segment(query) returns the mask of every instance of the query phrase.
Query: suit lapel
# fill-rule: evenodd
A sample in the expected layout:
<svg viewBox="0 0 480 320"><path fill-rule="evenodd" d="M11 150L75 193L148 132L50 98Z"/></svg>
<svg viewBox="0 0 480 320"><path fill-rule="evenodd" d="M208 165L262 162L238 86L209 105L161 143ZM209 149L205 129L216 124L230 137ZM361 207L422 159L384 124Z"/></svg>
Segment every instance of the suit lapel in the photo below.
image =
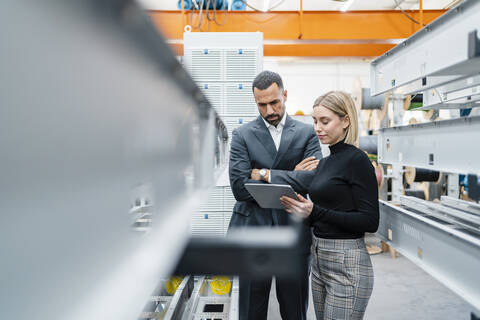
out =
<svg viewBox="0 0 480 320"><path fill-rule="evenodd" d="M275 159L277 152L275 145L270 133L267 128L261 116L259 116L256 121L254 128L254 133L257 138L270 155L271 155L272 159Z"/></svg>
<svg viewBox="0 0 480 320"><path fill-rule="evenodd" d="M275 168L282 159L284 155L288 152L290 144L291 144L295 135L296 130L295 129L295 124L293 120L287 115L285 116L287 116L284 128L282 134L281 140L278 152L277 151L276 157L274 163L272 167Z"/></svg>

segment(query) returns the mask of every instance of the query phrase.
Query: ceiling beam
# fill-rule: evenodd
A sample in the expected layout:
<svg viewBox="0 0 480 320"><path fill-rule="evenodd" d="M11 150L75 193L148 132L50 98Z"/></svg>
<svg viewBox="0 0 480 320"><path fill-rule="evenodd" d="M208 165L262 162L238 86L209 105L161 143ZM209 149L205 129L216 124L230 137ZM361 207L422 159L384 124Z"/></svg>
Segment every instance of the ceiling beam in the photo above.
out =
<svg viewBox="0 0 480 320"><path fill-rule="evenodd" d="M245 11L232 11L228 12L220 11L217 15L217 21L224 26L209 22L204 15L201 30L211 32L263 32L265 40L277 40L276 44L265 44L264 54L276 56L288 55L309 56L357 56L368 57L380 55L394 46L393 40L398 40L407 38L418 30L418 26L407 18L399 11L354 11L343 13L336 11L304 11L302 16L296 11L269 12L265 13ZM191 11L182 16L181 11L149 11L152 21L172 44L175 50L180 50L185 25L190 24L194 27L198 25L198 12L192 16ZM425 10L423 16L425 23L429 23L444 13L446 10ZM419 11L407 11L414 19L420 19ZM296 41L295 43L281 43L281 40ZM193 27L192 32L201 31Z"/></svg>

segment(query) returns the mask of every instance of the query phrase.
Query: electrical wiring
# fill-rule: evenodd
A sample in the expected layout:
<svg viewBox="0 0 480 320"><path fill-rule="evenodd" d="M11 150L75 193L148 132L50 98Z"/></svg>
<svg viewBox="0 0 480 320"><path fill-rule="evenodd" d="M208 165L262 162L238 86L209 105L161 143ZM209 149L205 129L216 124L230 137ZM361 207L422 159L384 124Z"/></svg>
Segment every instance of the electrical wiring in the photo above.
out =
<svg viewBox="0 0 480 320"><path fill-rule="evenodd" d="M405 12L401 7L397 0L393 0L398 8L400 9L405 16L413 22L417 24L419 24L421 23L417 21Z"/></svg>
<svg viewBox="0 0 480 320"><path fill-rule="evenodd" d="M216 6L214 6L214 8L213 21L214 21L216 25L220 26L224 26L225 25L227 20L228 10L225 10L225 14L224 16L223 23L219 23L217 20L216 13Z"/></svg>
<svg viewBox="0 0 480 320"><path fill-rule="evenodd" d="M189 22L191 26L195 29L200 29L198 30L202 31L201 26L203 23L203 19L202 12L203 8L204 0L200 0L200 1L197 5L197 1L195 0L193 0L193 4L190 16L189 17ZM195 7L197 7L199 11L198 16L198 22L196 25L196 27L193 23L193 18L195 11Z"/></svg>
<svg viewBox="0 0 480 320"><path fill-rule="evenodd" d="M212 1L216 2L214 1L216 0L206 0L205 12L207 20L210 21L212 21L212 17L211 19L209 9L211 2ZM216 4L214 2L212 8L215 9Z"/></svg>
<svg viewBox="0 0 480 320"><path fill-rule="evenodd" d="M196 0L192 0L192 5L193 3L192 7L192 11L196 9L197 10L199 10L199 6Z"/></svg>
<svg viewBox="0 0 480 320"><path fill-rule="evenodd" d="M224 19L223 23L219 23L217 20L216 13L217 13L216 4L217 6L216 0L208 0L207 1L206 10L206 14L207 18L209 21L213 21L216 25L221 26L225 25L226 21L226 15L228 14L228 10L226 10ZM210 3L212 1L213 3L213 15L211 18L209 12Z"/></svg>
<svg viewBox="0 0 480 320"><path fill-rule="evenodd" d="M215 0L200 0L198 3L197 0L192 0L193 5L191 12L189 16L189 22L191 26L195 29L202 31L202 26L204 22L203 15L203 8L205 3L205 16L209 22L213 21L216 25L221 26L225 25L227 18L227 10L225 10L225 15L224 20L221 24L217 19L216 13L217 13ZM193 22L193 17L195 13L195 10L198 10L198 21L195 25ZM212 7L213 7L213 15L211 15L209 9L211 1L215 2ZM210 23L208 23L207 31L211 30L210 29Z"/></svg>
<svg viewBox="0 0 480 320"><path fill-rule="evenodd" d="M206 1L205 12L206 17L209 22L213 21L216 25L221 26L225 25L227 20L228 10L225 10L224 22L220 23L217 19L216 13L217 12L215 0L201 0L198 4L196 0L192 0L193 4L192 9L190 16L190 25L193 25L192 21L195 10L199 10L199 19L197 24L192 28L202 30L201 27L204 21L203 20L202 11L204 2ZM261 12L265 12L265 10L258 9L254 6L250 5L246 0L241 0L246 6L253 10ZM279 0L273 5L269 7L266 11L270 11L276 8L286 0ZM213 15L210 14L209 8L211 1L214 1L213 8Z"/></svg>

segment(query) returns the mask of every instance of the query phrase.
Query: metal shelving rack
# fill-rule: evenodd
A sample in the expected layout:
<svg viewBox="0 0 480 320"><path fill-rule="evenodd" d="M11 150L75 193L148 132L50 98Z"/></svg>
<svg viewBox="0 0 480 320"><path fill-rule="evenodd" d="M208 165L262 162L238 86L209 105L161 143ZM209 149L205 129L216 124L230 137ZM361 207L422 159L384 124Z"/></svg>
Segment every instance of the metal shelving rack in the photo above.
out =
<svg viewBox="0 0 480 320"><path fill-rule="evenodd" d="M238 320L239 300L239 281L238 277L232 276L219 280L211 276L192 276L188 275L180 279L175 279L181 281L176 288L171 279L162 279L137 320L151 320L155 319L172 320L203 320L207 319L228 320ZM215 291L213 289L214 282L224 286ZM172 291L168 292L167 287Z"/></svg>
<svg viewBox="0 0 480 320"><path fill-rule="evenodd" d="M480 152L477 146L480 136L480 117L466 117L398 127L398 115L403 107L393 103L394 127L380 129L378 140L378 158L380 163L391 164L395 176L392 185L392 202L380 201L380 225L377 233L379 237L440 281L472 305L473 312L478 314L480 307L480 220L478 214L478 204L460 200L454 197L442 197L440 204L400 195L403 166L411 166L455 174L480 175ZM480 40L477 35L480 28L480 1L466 0L450 10L442 16L371 63L371 81L372 95L390 92L396 95L423 93L423 105L420 109L458 109L479 107L480 97Z"/></svg>

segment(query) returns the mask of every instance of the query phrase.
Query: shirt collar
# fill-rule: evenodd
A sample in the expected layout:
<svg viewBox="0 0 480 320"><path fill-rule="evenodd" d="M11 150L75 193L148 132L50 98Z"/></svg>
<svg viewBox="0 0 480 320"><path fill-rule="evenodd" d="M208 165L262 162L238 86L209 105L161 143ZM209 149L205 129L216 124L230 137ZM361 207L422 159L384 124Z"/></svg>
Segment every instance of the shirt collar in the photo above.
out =
<svg viewBox="0 0 480 320"><path fill-rule="evenodd" d="M281 129L285 126L286 120L286 111L283 116L276 129ZM268 130L271 127L275 128L274 126L269 123L262 117L262 119L264 122Z"/></svg>
<svg viewBox="0 0 480 320"><path fill-rule="evenodd" d="M329 147L331 154L333 154L341 152L344 150L348 149L349 146L346 142L345 144L345 139L342 140L333 145L330 145Z"/></svg>

